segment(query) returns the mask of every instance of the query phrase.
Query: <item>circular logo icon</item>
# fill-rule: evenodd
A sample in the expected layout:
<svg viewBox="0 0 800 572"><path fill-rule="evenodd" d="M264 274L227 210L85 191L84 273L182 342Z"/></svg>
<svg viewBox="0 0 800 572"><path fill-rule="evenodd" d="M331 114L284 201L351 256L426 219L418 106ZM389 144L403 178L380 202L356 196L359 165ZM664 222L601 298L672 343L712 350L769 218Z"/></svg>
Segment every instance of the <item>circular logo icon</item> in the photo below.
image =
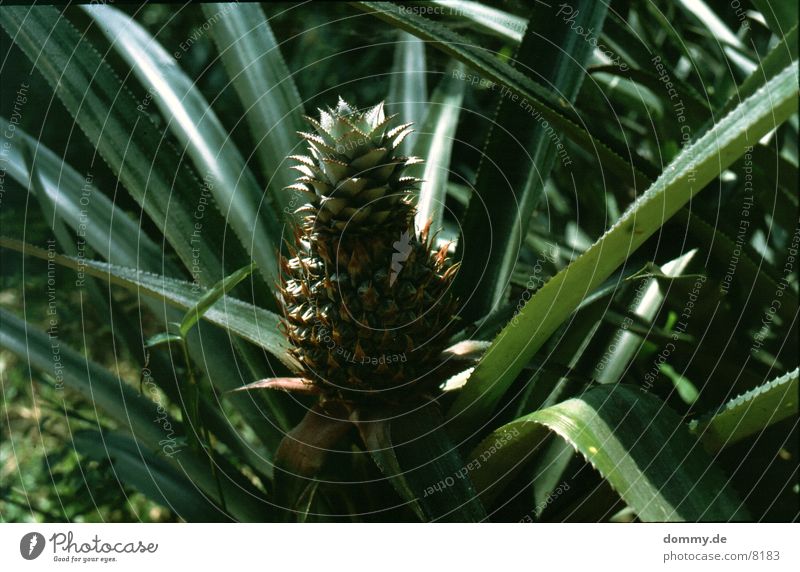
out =
<svg viewBox="0 0 800 572"><path fill-rule="evenodd" d="M42 534L35 532L30 532L23 536L20 542L20 552L23 558L27 560L33 560L40 556L45 547L45 539Z"/></svg>

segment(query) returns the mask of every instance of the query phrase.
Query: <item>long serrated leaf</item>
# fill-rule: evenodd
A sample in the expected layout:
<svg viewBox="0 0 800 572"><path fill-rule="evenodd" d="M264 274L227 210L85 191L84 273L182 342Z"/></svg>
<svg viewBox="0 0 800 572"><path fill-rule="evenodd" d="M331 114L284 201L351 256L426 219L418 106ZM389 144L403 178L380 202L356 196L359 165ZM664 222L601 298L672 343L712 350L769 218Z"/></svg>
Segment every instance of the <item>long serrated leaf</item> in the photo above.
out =
<svg viewBox="0 0 800 572"><path fill-rule="evenodd" d="M110 283L118 285L135 292L154 297L176 307L185 310L195 307L203 296L208 293L208 289L195 284L130 268L109 265L101 262L88 260L78 260L61 255L52 256L46 251L37 247L6 238L0 238L0 247L8 248L46 260L51 260L60 265L76 270L80 269L87 274L107 279ZM279 317L269 311L228 296L224 296L202 314L204 319L225 329L266 350L281 360L287 367L297 368L296 362L289 356L287 342L279 332Z"/></svg>
<svg viewBox="0 0 800 572"><path fill-rule="evenodd" d="M523 468L529 456L551 431L566 441L588 461L643 521L718 521L747 520L747 514L742 504L727 485L727 480L690 434L678 415L657 398L647 393L620 385L592 389L581 396L517 419L492 433L472 453L471 458L480 462L480 466L474 473L474 481L479 491L485 491L508 480L510 476Z"/></svg>
<svg viewBox="0 0 800 572"><path fill-rule="evenodd" d="M119 377L83 356L59 340L53 341L47 333L40 331L6 311L0 309L0 345L26 362L28 366L46 372L62 385L69 386L110 416L120 427L154 452L161 452L211 498L217 498L217 483L209 471L208 462L188 449L176 445L173 436L180 424L160 409L161 405L146 399ZM228 507L236 518L259 521L264 515L266 505L256 502L262 496L254 487L242 479L235 478L235 484L225 484L225 499Z"/></svg>
<svg viewBox="0 0 800 572"><path fill-rule="evenodd" d="M37 169L41 186L55 206L55 211L76 234L78 241L82 240L113 266L119 266L172 276L180 275L180 270L144 232L141 227L123 210L110 201L94 184L92 175L82 176L63 160L17 127L5 150L6 166L8 174L35 195L38 191L30 183L30 166L23 152L24 145L35 145ZM226 391L241 385L240 375L246 382L258 376L242 372L225 333L220 330L212 331L205 329L202 336L190 336L189 343L193 359L203 364L209 378L219 391ZM263 443L273 451L283 433L265 421L265 413L256 401L235 396L229 396ZM150 297L145 297L143 301L155 315L163 319L162 328L168 323L180 321L181 315L178 310ZM251 457L254 466L262 466L262 472L270 474L270 468L253 456L251 445L244 445L245 456ZM161 385L172 399L177 399L174 383ZM156 376L161 383L169 377L170 364L164 364L164 375ZM225 423L215 423L215 433L220 437ZM151 369L158 369L158 356L151 356ZM7 121L0 117L0 130L6 131ZM214 422L213 417L218 411L203 414ZM214 352L205 351L204 345L215 348ZM122 328L126 333L135 334L128 328Z"/></svg>
<svg viewBox="0 0 800 572"><path fill-rule="evenodd" d="M419 135L412 154L425 159L421 176L423 180L420 186L415 223L418 230L423 229L429 220L432 221L431 228L434 233L441 229L448 180L450 172L450 160L463 98L465 82L457 79L463 72L463 65L449 66L440 84L436 88L428 105L428 113L419 131Z"/></svg>
<svg viewBox="0 0 800 572"><path fill-rule="evenodd" d="M396 456L390 433L390 422L370 419L365 420L358 418L356 424L361 435L363 444L378 468L390 481L393 487L400 497L404 500L419 519L423 521L427 518L425 512L420 504L418 496L408 482Z"/></svg>
<svg viewBox="0 0 800 572"><path fill-rule="evenodd" d="M529 20L479 2L467 0L435 0L431 3L448 8L449 13L468 20L485 29L516 42L521 42Z"/></svg>
<svg viewBox="0 0 800 572"><path fill-rule="evenodd" d="M143 448L129 436L115 432L103 433L99 431L83 430L74 434L72 442L77 452L91 459L102 461L109 461L116 477L122 483L133 488L155 502L168 509L177 517L189 522L204 522L226 520L220 510L196 489L189 480L163 459Z"/></svg>
<svg viewBox="0 0 800 572"><path fill-rule="evenodd" d="M475 184L476 193L472 195L463 223L463 236L458 246L462 264L454 287L466 302L461 315L465 320L474 321L490 313L501 300L515 265L534 210L543 193L545 184L560 155L562 165L568 164L563 142L554 135L550 126L531 114L518 103L501 94L495 124L489 134ZM575 22L567 25L564 18L557 15L555 6L534 3L530 17L531 22L516 56L516 67L543 78L552 85L552 94L558 94L563 102L572 104L576 99L585 75L585 66L591 54L591 45L573 31L572 25L601 30L607 9L603 2L577 2Z"/></svg>
<svg viewBox="0 0 800 572"><path fill-rule="evenodd" d="M202 4L208 19L215 18L211 33L232 83L242 103L245 115L255 146L255 154L267 180L271 199L279 216L290 213L302 204L293 192L284 188L295 182L291 171L284 166L285 158L293 153L298 141L296 133L306 127L302 120L303 104L291 74L285 63L278 43L259 4Z"/></svg>
<svg viewBox="0 0 800 572"><path fill-rule="evenodd" d="M85 35L81 35L57 9L49 6L1 6L0 10L2 26L45 78L80 127L132 196L160 229L188 269L201 268L195 275L199 283L212 284L224 276L222 262L224 249L226 261L240 267L246 263L246 256L235 242L218 240L224 235L225 223L203 190L194 173L168 142L146 113L138 110L135 98L122 84L108 63L104 61Z"/></svg>
<svg viewBox="0 0 800 572"><path fill-rule="evenodd" d="M50 226L62 251L73 257L85 256L92 253L86 247L85 232L73 239L68 230L58 210L58 203L52 199L45 186L45 179L40 168L37 146L31 144L24 154L24 160L30 174L28 188L36 197L40 205L42 213ZM75 281L88 295L88 302L92 305L102 323L113 323L112 316L114 312L126 319L125 315L113 299L107 299L94 279ZM143 363L143 352L134 330L127 328L114 328L113 333L114 337L125 347L131 351L136 361ZM87 218L82 226L89 226Z"/></svg>
<svg viewBox="0 0 800 572"><path fill-rule="evenodd" d="M35 146L37 169L43 190L47 193L58 215L79 237L84 238L96 253L112 264L155 271L162 268L170 276L178 272L162 255L162 250L142 231L141 226L124 211L116 206L94 185L92 176L82 176L68 164L40 142L36 141L17 126L14 137L6 140L5 156L7 173L20 184L35 193L36 189L30 186L30 167L23 151L25 145ZM9 122L0 116L0 130L5 133ZM115 240L124 236L127 240Z"/></svg>
<svg viewBox="0 0 800 572"><path fill-rule="evenodd" d="M75 242L70 235L62 219L58 214L57 203L51 199L44 186L43 178L36 159L37 151L35 145L30 144L23 151L25 165L29 166L29 179L26 184L36 198L46 222L52 231L60 247L72 256L77 256L77 248ZM4 120L0 117L0 127ZM93 303L97 303L98 299L93 299ZM95 292L90 293L93 297Z"/></svg>
<svg viewBox="0 0 800 572"><path fill-rule="evenodd" d="M82 7L105 34L112 46L123 58L153 99L167 121L167 126L190 156L198 173L202 175L204 187L210 191L221 211L245 248L256 262L268 284L274 283L278 276L277 252L281 243L281 226L274 213L264 208L261 189L231 138L193 81L186 75L172 56L139 24L122 12L108 5L93 4Z"/></svg>
<svg viewBox="0 0 800 572"><path fill-rule="evenodd" d="M397 415L388 413L379 417L374 411L356 421L366 447L380 469L391 481L398 494L426 521L480 522L486 519L486 514L472 487L470 472L473 467L463 462L456 448L449 439L441 425L441 416L432 404L416 410Z"/></svg>
<svg viewBox="0 0 800 572"><path fill-rule="evenodd" d="M512 97L516 97L519 105L530 106L541 113L542 117L551 123L554 128L562 130L565 134L597 159L599 166L615 174L623 181L632 186L647 187L648 177L596 136L586 131L578 115L567 101L559 98L518 70L479 47L474 46L466 39L444 26L388 2L351 2L357 7L395 26L415 35L482 74L483 78L508 88Z"/></svg>
<svg viewBox="0 0 800 572"><path fill-rule="evenodd" d="M734 444L798 413L798 368L729 401L713 415L694 421L690 424L690 430L702 440L707 449L715 451Z"/></svg>
<svg viewBox="0 0 800 572"><path fill-rule="evenodd" d="M653 185L647 190L599 240L534 294L519 314L517 320L501 332L466 384L449 414L463 430L471 426L475 420L489 416L504 393L528 361L580 303L673 215L696 194L765 134L774 129L797 110L798 71L796 66L789 66L724 118L700 139L680 153Z"/></svg>
<svg viewBox="0 0 800 572"><path fill-rule="evenodd" d="M413 122L416 129L404 139L399 148L400 152L404 155L411 155L417 138L428 108L427 101L427 92L425 48L424 42L415 36L402 31L398 31L388 97L387 98L387 108L393 113L399 113L404 122Z"/></svg>

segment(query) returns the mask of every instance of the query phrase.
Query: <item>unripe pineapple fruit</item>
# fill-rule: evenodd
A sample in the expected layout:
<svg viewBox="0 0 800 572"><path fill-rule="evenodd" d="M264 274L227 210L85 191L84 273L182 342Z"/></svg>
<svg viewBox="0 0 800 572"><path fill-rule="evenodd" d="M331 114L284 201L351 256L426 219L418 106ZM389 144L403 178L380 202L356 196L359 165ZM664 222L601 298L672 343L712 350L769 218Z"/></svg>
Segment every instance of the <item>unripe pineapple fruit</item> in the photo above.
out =
<svg viewBox="0 0 800 572"><path fill-rule="evenodd" d="M442 381L436 370L448 336L452 331L456 301L449 289L456 269L446 258L446 247L435 253L431 250L432 238L427 227L417 234L414 227L414 195L419 179L404 175L405 168L422 160L394 154L399 144L411 132L410 123L392 127L394 116L386 117L382 104L361 112L340 99L336 108L320 112L319 120L307 118L316 133L300 133L308 143L308 156L293 156L300 176L290 188L302 194L308 202L297 211L302 217L290 259L283 259L283 280L280 291L284 312L284 323L293 353L311 384L324 394L354 401L375 399L395 401L416 398Z"/></svg>

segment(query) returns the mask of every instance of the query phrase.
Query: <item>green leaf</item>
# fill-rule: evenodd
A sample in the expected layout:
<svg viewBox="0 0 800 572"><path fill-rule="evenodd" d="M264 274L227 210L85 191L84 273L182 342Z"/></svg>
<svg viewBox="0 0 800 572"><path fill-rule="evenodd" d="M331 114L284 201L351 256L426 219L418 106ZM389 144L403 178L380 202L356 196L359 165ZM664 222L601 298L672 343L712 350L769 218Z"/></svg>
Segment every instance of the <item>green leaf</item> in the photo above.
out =
<svg viewBox="0 0 800 572"><path fill-rule="evenodd" d="M595 66L588 70L595 84L595 93L583 92L579 104L582 109L590 109L593 105L592 100L598 92L604 94L608 100L609 108L624 109L629 113L633 112L640 116L650 117L656 122L662 121L664 114L664 106L659 98L650 89L646 88L630 79L630 70L626 73L621 72L616 66L611 65L603 67L599 72Z"/></svg>
<svg viewBox="0 0 800 572"><path fill-rule="evenodd" d="M29 186L30 192L36 196L44 216L53 232L61 249L72 257L85 257L94 254L86 247L85 232L75 238L70 234L58 210L59 203L53 200L47 190L44 177L41 171L36 147L27 140L23 140L31 147L23 154L30 173ZM102 323L113 323L112 314L116 314L119 320L126 321L131 319L115 300L106 297L94 279L76 281L76 286L81 287L81 306L86 302L91 305ZM135 330L130 328L116 328L111 332L121 345L131 351L134 360L141 364L144 357L139 339ZM84 218L82 225L84 229L89 225L89 218ZM84 292L87 296L84 303Z"/></svg>
<svg viewBox="0 0 800 572"><path fill-rule="evenodd" d="M23 151L26 145L36 145L36 168L41 186L55 206L55 211L75 233L78 241L84 240L94 251L115 266L123 266L153 273L160 272L170 276L180 275L180 271L144 233L139 225L128 214L113 203L95 186L91 175L82 176L61 158L17 127L5 150L7 173L35 195L39 190L30 184L30 164ZM221 392L240 386L242 376L245 382L257 378L256 374L244 372L232 350L228 334L219 329L205 329L202 336L189 336L190 350L194 359L203 364L209 378ZM265 422L264 408L251 398L229 396L265 445L276 445L282 434L272 424ZM166 323L180 321L182 316L176 308L168 307L152 298L146 297L142 300L156 316L161 317L160 328ZM162 387L172 399L177 399L174 383L163 383ZM171 364L164 362L165 375L157 376L160 383L170 377ZM141 334L122 327L126 336L133 338ZM151 369L158 369L158 356L151 356ZM6 131L7 122L0 118L0 130ZM218 348L216 352L208 352L202 345ZM142 344L129 342L136 353L141 352L133 346ZM248 444L244 448L250 455L252 447ZM215 432L220 435L219 424Z"/></svg>
<svg viewBox="0 0 800 572"><path fill-rule="evenodd" d="M302 120L303 104L291 74L286 66L277 41L259 3L235 4L202 4L204 14L214 22L211 33L229 77L242 103L244 113L255 147L255 154L267 180L271 200L280 216L293 212L301 203L295 193L284 188L295 182L292 173L284 164L286 157L294 153L298 142L297 133L306 127Z"/></svg>
<svg viewBox="0 0 800 572"><path fill-rule="evenodd" d="M694 383L669 364L659 364L659 369L672 383L679 397L687 404L691 405L697 400L699 393Z"/></svg>
<svg viewBox="0 0 800 572"><path fill-rule="evenodd" d="M216 284L202 295L196 304L187 311L184 318L179 326L181 336L185 339L191 329L208 310L218 302L232 289L251 274L256 268L255 264L251 264L238 270L225 278Z"/></svg>
<svg viewBox="0 0 800 572"><path fill-rule="evenodd" d="M751 95L775 75L781 71L792 62L798 61L798 28L796 24L769 52L759 63L758 68L741 83L726 103L722 113L726 113L733 109L737 104Z"/></svg>
<svg viewBox="0 0 800 572"><path fill-rule="evenodd" d="M403 122L413 122L416 129L404 139L399 148L402 155L411 155L424 119L429 108L426 75L425 44L418 38L405 32L399 31L395 47L394 59L387 102L388 109L393 113L399 113Z"/></svg>
<svg viewBox="0 0 800 572"><path fill-rule="evenodd" d="M789 66L724 118L700 139L680 153L657 180L596 243L544 285L526 304L514 322L508 325L499 335L464 387L450 413L461 428L474 426L476 420L489 416L504 393L528 361L582 301L673 215L706 185L764 135L785 121L797 108L798 74L796 66Z"/></svg>
<svg viewBox="0 0 800 572"><path fill-rule="evenodd" d="M450 161L464 93L464 82L456 78L463 75L463 66L457 64L446 69L444 77L436 88L428 105L428 113L419 131L419 135L412 154L425 159L421 175L422 181L419 192L415 222L417 229L422 229L431 220L431 232L438 232L442 227L442 223L447 184L450 172Z"/></svg>
<svg viewBox="0 0 800 572"><path fill-rule="evenodd" d="M555 135L550 126L504 94L499 94L500 99L494 125L489 134L475 184L475 189L464 217L463 236L458 246L462 263L455 287L462 299L468 300L460 315L467 321L478 320L492 311L501 300L515 265L534 210L543 193L545 184L559 157L562 166L571 162L562 141ZM543 78L552 85L552 94L558 94L564 104L574 104L586 73L584 67L591 54L591 44L571 30L573 25L596 29L599 35L608 6L601 2L579 2L574 24L567 24L564 17L558 16L554 5L534 4L528 29L516 56L516 68Z"/></svg>
<svg viewBox="0 0 800 572"><path fill-rule="evenodd" d="M423 520L446 522L479 522L487 519L486 514L472 487L470 472L473 466L465 464L442 428L442 418L433 404L410 412L399 414L385 413L381 415L372 412L367 416L361 416L356 422L366 447L380 469L391 481L396 491Z"/></svg>
<svg viewBox="0 0 800 572"><path fill-rule="evenodd" d="M757 65L748 57L743 54L747 48L738 36L732 32L719 16L702 0L678 0L677 4L685 12L695 18L697 24L707 30L709 39L716 48L723 51L727 60L746 74L752 73ZM682 43L683 38L679 38Z"/></svg>
<svg viewBox="0 0 800 572"><path fill-rule="evenodd" d="M76 391L116 421L120 427L154 452L162 451L169 461L181 470L209 497L217 499L217 483L209 470L208 461L186 448L175 447L171 440L182 426L165 412L161 404L147 400L119 377L83 356L56 338L54 339L4 310L0 310L0 345L23 360L31 367L47 373L55 379L56 387L67 386ZM241 519L258 521L264 517L265 506L254 501L262 498L261 493L247 482L231 474L228 479L234 479L234 483L227 483L224 489L226 504L234 516Z"/></svg>
<svg viewBox="0 0 800 572"><path fill-rule="evenodd" d="M363 420L359 418L356 423L362 438L363 443L379 470L389 479L393 487L400 497L404 500L419 519L424 522L427 517L419 501L418 496L406 478L397 458L391 436L391 422L371 419Z"/></svg>
<svg viewBox="0 0 800 572"><path fill-rule="evenodd" d="M38 189L30 184L31 166L25 156L24 149L26 145L36 148L36 167L42 187L54 205L54 210L75 233L80 239L84 239L96 253L112 264L154 271L163 267L167 274L172 275L178 272L162 254L161 248L150 239L132 217L112 203L93 183L93 175L83 176L48 148L28 135L17 126L14 138L7 138L4 154L8 174L35 195ZM0 131L6 132L9 124L5 118L0 118Z"/></svg>
<svg viewBox="0 0 800 572"><path fill-rule="evenodd" d="M147 295L184 310L193 309L210 290L195 284L134 269L110 265L97 261L85 260L81 261L61 255L48 258L48 251L10 239L0 238L0 247L8 248L46 260L52 260L58 264L75 270L79 269L87 274L107 279L112 284L116 284L139 294ZM288 343L279 332L279 317L268 311L228 296L222 296L201 315L204 319L225 329L266 350L278 358L290 369L295 369L299 366L288 354Z"/></svg>
<svg viewBox="0 0 800 572"><path fill-rule="evenodd" d="M465 0L434 0L433 4L438 4L447 8L449 14L454 14L461 18L473 23L484 29L518 43L522 41L528 23L526 19L475 1Z"/></svg>
<svg viewBox="0 0 800 572"><path fill-rule="evenodd" d="M534 514L537 518L541 518L543 513L554 500L567 489L569 476L565 473L569 468L575 456L575 452L569 443L561 439L554 439L543 447L542 454L537 457L539 462L536 471L531 480L533 490Z"/></svg>
<svg viewBox="0 0 800 572"><path fill-rule="evenodd" d="M168 345L174 343L179 344L184 338L180 335L167 332L163 332L150 337L147 341L145 347L152 348L162 345Z"/></svg>
<svg viewBox="0 0 800 572"><path fill-rule="evenodd" d="M798 19L798 3L790 0L752 0L755 6L764 17L771 31L780 38L784 37L789 29L797 25Z"/></svg>
<svg viewBox="0 0 800 572"><path fill-rule="evenodd" d="M23 151L24 161L28 168L29 174L28 187L35 196L39 204L42 214L61 248L73 256L77 256L77 247L60 216L58 216L57 203L51 199L44 186L43 178L35 158L37 153L35 144L29 143ZM89 291L93 297L92 302L97 303L100 299L94 298L95 291Z"/></svg>
<svg viewBox="0 0 800 572"><path fill-rule="evenodd" d="M0 310L2 326L0 333L0 346L21 357L32 367L47 373L54 379L56 388L70 387L108 413L139 440L155 449L161 448L158 444L164 437L164 432L158 424L152 422L155 407L110 372L89 360L56 338L51 340L47 334L35 328L4 310Z"/></svg>
<svg viewBox="0 0 800 572"><path fill-rule="evenodd" d="M495 57L485 49L473 45L466 39L439 23L434 22L388 2L363 2L351 2L357 7L379 18L420 38L433 47L437 48L482 74L483 78L508 88L512 97L526 110L530 106L541 113L542 118L550 122L554 128L559 129L589 153L597 158L599 164L632 186L646 186L648 178L595 136L585 130L578 115L567 101L559 98L515 68Z"/></svg>
<svg viewBox="0 0 800 572"><path fill-rule="evenodd" d="M202 174L204 188L210 192L244 247L257 263L268 284L276 282L278 265L277 253L281 240L281 227L273 213L261 208L263 192L229 135L193 81L186 75L173 58L146 30L124 13L108 5L93 4L81 7L96 23L111 43L113 49L120 54L146 89L166 119L168 127L191 158L198 173Z"/></svg>
<svg viewBox="0 0 800 572"><path fill-rule="evenodd" d="M162 458L143 448L133 438L120 433L83 430L75 433L72 442L78 452L86 457L100 461L110 460L116 478L172 512L175 516L189 522L205 522L224 520L224 514L215 506L182 474Z"/></svg>
<svg viewBox="0 0 800 572"><path fill-rule="evenodd" d="M798 413L798 368L729 401L712 415L691 422L690 427L691 432L699 437L709 451L716 451L736 443Z"/></svg>
<svg viewBox="0 0 800 572"><path fill-rule="evenodd" d="M663 279L677 279L685 274L686 269L696 255L697 250L691 250L659 267L657 266L648 273L646 268L633 274L628 280L650 278L637 286L627 306L633 315L646 323L648 327L644 334L638 333L631 322L623 322L624 326L617 330L606 345L600 362L595 365L593 377L601 383L618 383L629 368L630 363L639 350L642 339L646 339L654 333L653 321L669 293L669 287L663 287ZM673 341L680 339L680 335L676 333ZM688 386L680 384L681 389ZM678 378L670 376L673 380Z"/></svg>
<svg viewBox="0 0 800 572"><path fill-rule="evenodd" d="M676 223L686 229L707 245L711 256L717 260L720 265L729 265L735 252L739 260L736 283L745 291L774 292L779 288L780 277L774 277L770 271L770 266L763 261L763 257L750 254L747 248L740 248L737 244L735 239L729 236L710 222L702 218L697 211L691 211L687 208L682 208L675 217ZM776 312L787 323L791 323L798 304L798 295L793 289L785 289L784 294L786 302L779 307ZM777 208L771 205L777 204L776 197L765 197L761 200L763 204L770 206L773 210ZM775 193L781 193L778 188L773 187ZM797 206L793 206L791 210L796 210Z"/></svg>
<svg viewBox="0 0 800 572"><path fill-rule="evenodd" d="M615 77L624 78L633 83L646 88L646 93L642 93L641 89L637 87L636 92L636 99L644 100L639 103L648 109L659 106L663 109L667 109L674 104L670 103L669 91L664 90L663 82L656 73L651 71L627 67L623 69L615 64L591 66L587 71L594 76L608 74ZM679 93L683 95L682 99L686 108L686 116L688 121L702 121L710 116L709 101L701 96L691 85L677 77L672 77L671 80Z"/></svg>
<svg viewBox="0 0 800 572"><path fill-rule="evenodd" d="M131 195L160 229L188 269L200 269L195 275L200 283L212 284L225 275L222 269L223 243L226 260L237 266L243 266L247 257L232 241L223 242L225 223L209 201L210 194L203 190L194 173L165 139L165 134L159 130L145 112L138 110L135 98L122 84L108 63L104 61L85 35L80 34L58 10L49 6L1 6L0 11L3 27L46 79L79 126Z"/></svg>
<svg viewBox="0 0 800 572"><path fill-rule="evenodd" d="M474 473L474 483L481 494L508 481L511 476L523 468L528 458L552 431L566 441L594 467L643 521L717 521L744 520L748 518L742 504L727 486L727 479L690 435L677 414L652 395L620 385L592 389L581 396L522 417L496 430L477 447L470 457L481 465Z"/></svg>

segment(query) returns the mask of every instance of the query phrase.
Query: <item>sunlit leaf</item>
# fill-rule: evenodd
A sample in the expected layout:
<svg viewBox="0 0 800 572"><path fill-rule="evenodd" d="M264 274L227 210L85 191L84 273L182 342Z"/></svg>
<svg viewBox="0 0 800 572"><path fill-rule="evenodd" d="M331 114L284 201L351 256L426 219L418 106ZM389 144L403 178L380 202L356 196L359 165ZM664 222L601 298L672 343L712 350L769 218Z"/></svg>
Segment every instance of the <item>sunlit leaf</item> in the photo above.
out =
<svg viewBox="0 0 800 572"><path fill-rule="evenodd" d="M520 313L517 320L502 331L468 381L450 413L465 430L472 422L488 417L506 390L525 364L581 302L692 197L766 133L772 130L797 110L798 73L796 66L789 66L717 124L699 140L685 150L668 166L663 174L594 245L537 291Z"/></svg>
<svg viewBox="0 0 800 572"><path fill-rule="evenodd" d="M526 461L551 431L566 441L592 465L643 521L724 521L748 519L741 502L727 486L725 477L712 463L700 444L692 438L678 415L656 398L639 390L619 385L593 389L579 397L517 419L492 433L473 451L471 458L478 461L481 467L474 472L474 481L479 492L488 490L506 483L510 476L524 469Z"/></svg>

